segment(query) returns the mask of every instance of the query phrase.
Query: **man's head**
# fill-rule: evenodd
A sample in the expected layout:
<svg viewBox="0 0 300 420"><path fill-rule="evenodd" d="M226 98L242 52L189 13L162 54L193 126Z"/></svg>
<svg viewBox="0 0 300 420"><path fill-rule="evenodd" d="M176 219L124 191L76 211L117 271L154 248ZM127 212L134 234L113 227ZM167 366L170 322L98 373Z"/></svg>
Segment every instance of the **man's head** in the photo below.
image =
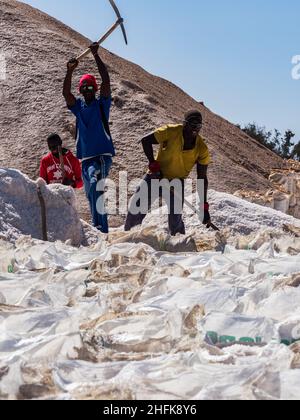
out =
<svg viewBox="0 0 300 420"><path fill-rule="evenodd" d="M184 128L194 137L198 136L201 129L203 120L201 112L197 110L190 110L185 114L184 119Z"/></svg>
<svg viewBox="0 0 300 420"><path fill-rule="evenodd" d="M88 103L92 102L95 98L96 92L98 91L98 87L96 79L93 75L87 74L83 76L82 76L80 80L79 86L79 90L82 95L83 95L86 102Z"/></svg>
<svg viewBox="0 0 300 420"><path fill-rule="evenodd" d="M48 136L47 141L49 149L52 153L58 153L58 147L61 146L62 146L62 141L59 135L55 133Z"/></svg>

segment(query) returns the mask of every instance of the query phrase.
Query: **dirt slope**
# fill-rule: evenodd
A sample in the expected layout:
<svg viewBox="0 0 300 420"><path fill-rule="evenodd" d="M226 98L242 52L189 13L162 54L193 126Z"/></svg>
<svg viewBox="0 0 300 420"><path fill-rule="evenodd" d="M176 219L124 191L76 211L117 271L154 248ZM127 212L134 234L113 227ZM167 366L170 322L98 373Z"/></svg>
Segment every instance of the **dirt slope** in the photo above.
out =
<svg viewBox="0 0 300 420"><path fill-rule="evenodd" d="M57 131L63 135L66 144L74 150L74 120L66 108L61 92L67 61L89 45L89 40L74 31L60 22L29 6L13 0L0 0L0 49L7 59L7 80L0 82L0 166L17 168L34 178L38 175L39 159L47 149L44 141L49 132ZM239 189L264 190L269 187L267 176L271 168L281 166L281 159L251 139L236 127L198 103L173 84L148 73L141 68L102 49L102 57L109 66L113 87L115 101L112 111L112 129L118 155L115 161L112 177L116 178L119 170L128 170L130 178L142 176L146 164L138 140L145 134L156 127L168 122L180 122L185 110L196 107L203 112L205 121L203 133L214 156L214 161L210 170L210 185L220 191L233 192ZM83 72L96 72L94 62L88 58L78 70L74 82L74 92L80 76ZM84 196L80 193L80 203L83 216L87 217L88 211Z"/></svg>

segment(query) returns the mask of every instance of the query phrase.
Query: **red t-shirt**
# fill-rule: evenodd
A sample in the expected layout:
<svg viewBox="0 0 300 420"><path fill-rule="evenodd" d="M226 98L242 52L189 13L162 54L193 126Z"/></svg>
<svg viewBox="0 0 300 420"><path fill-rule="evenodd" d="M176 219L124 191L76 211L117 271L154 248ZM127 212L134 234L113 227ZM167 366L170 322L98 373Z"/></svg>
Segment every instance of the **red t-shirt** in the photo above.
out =
<svg viewBox="0 0 300 420"><path fill-rule="evenodd" d="M42 158L40 168L40 177L44 179L47 184L63 183L63 178L59 158L57 158L51 153ZM67 179L75 182L74 188L79 189L83 187L82 173L80 161L73 155L71 151L67 151L63 156L64 162L65 174Z"/></svg>

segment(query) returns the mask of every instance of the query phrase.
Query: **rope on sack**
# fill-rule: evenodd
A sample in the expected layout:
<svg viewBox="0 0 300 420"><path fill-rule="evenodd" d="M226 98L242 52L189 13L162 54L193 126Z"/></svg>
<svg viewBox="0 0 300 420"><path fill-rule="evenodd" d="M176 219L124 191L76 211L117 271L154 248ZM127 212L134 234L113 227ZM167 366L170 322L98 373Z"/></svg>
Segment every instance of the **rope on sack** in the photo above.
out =
<svg viewBox="0 0 300 420"><path fill-rule="evenodd" d="M43 241L48 241L47 229L47 225L46 208L45 202L40 186L37 186L37 192L40 204L41 209L41 213L42 231L42 235Z"/></svg>

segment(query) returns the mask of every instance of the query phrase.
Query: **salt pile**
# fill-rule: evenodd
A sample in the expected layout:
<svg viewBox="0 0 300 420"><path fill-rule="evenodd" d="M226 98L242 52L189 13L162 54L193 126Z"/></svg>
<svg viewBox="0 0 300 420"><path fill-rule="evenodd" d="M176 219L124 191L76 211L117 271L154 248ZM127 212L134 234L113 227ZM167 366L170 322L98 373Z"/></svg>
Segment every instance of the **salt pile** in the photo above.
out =
<svg viewBox="0 0 300 420"><path fill-rule="evenodd" d="M251 203L240 198L229 194L210 190L209 194L210 212L214 223L216 223L220 229L230 229L231 232L242 235L247 235L265 228L281 229L284 224L294 224L300 227L300 221L279 211L253 203ZM199 225L199 221L197 216L189 213L185 218L187 230L190 234L195 229L205 231L206 229ZM158 213L165 213L165 208L156 210L147 216L145 224L162 225L162 220L157 217ZM167 219L164 215L164 227L167 227ZM191 202L191 196L187 199Z"/></svg>
<svg viewBox="0 0 300 420"><path fill-rule="evenodd" d="M39 240L43 238L42 229L41 205L38 197L37 190L39 185L46 205L47 230L49 241L68 241L75 246L86 243L87 239L85 236L85 226L80 220L77 212L75 195L72 189L58 184L48 185L41 179L34 182L17 170L9 169L0 169L0 238L12 242L18 239L22 235L28 235Z"/></svg>

